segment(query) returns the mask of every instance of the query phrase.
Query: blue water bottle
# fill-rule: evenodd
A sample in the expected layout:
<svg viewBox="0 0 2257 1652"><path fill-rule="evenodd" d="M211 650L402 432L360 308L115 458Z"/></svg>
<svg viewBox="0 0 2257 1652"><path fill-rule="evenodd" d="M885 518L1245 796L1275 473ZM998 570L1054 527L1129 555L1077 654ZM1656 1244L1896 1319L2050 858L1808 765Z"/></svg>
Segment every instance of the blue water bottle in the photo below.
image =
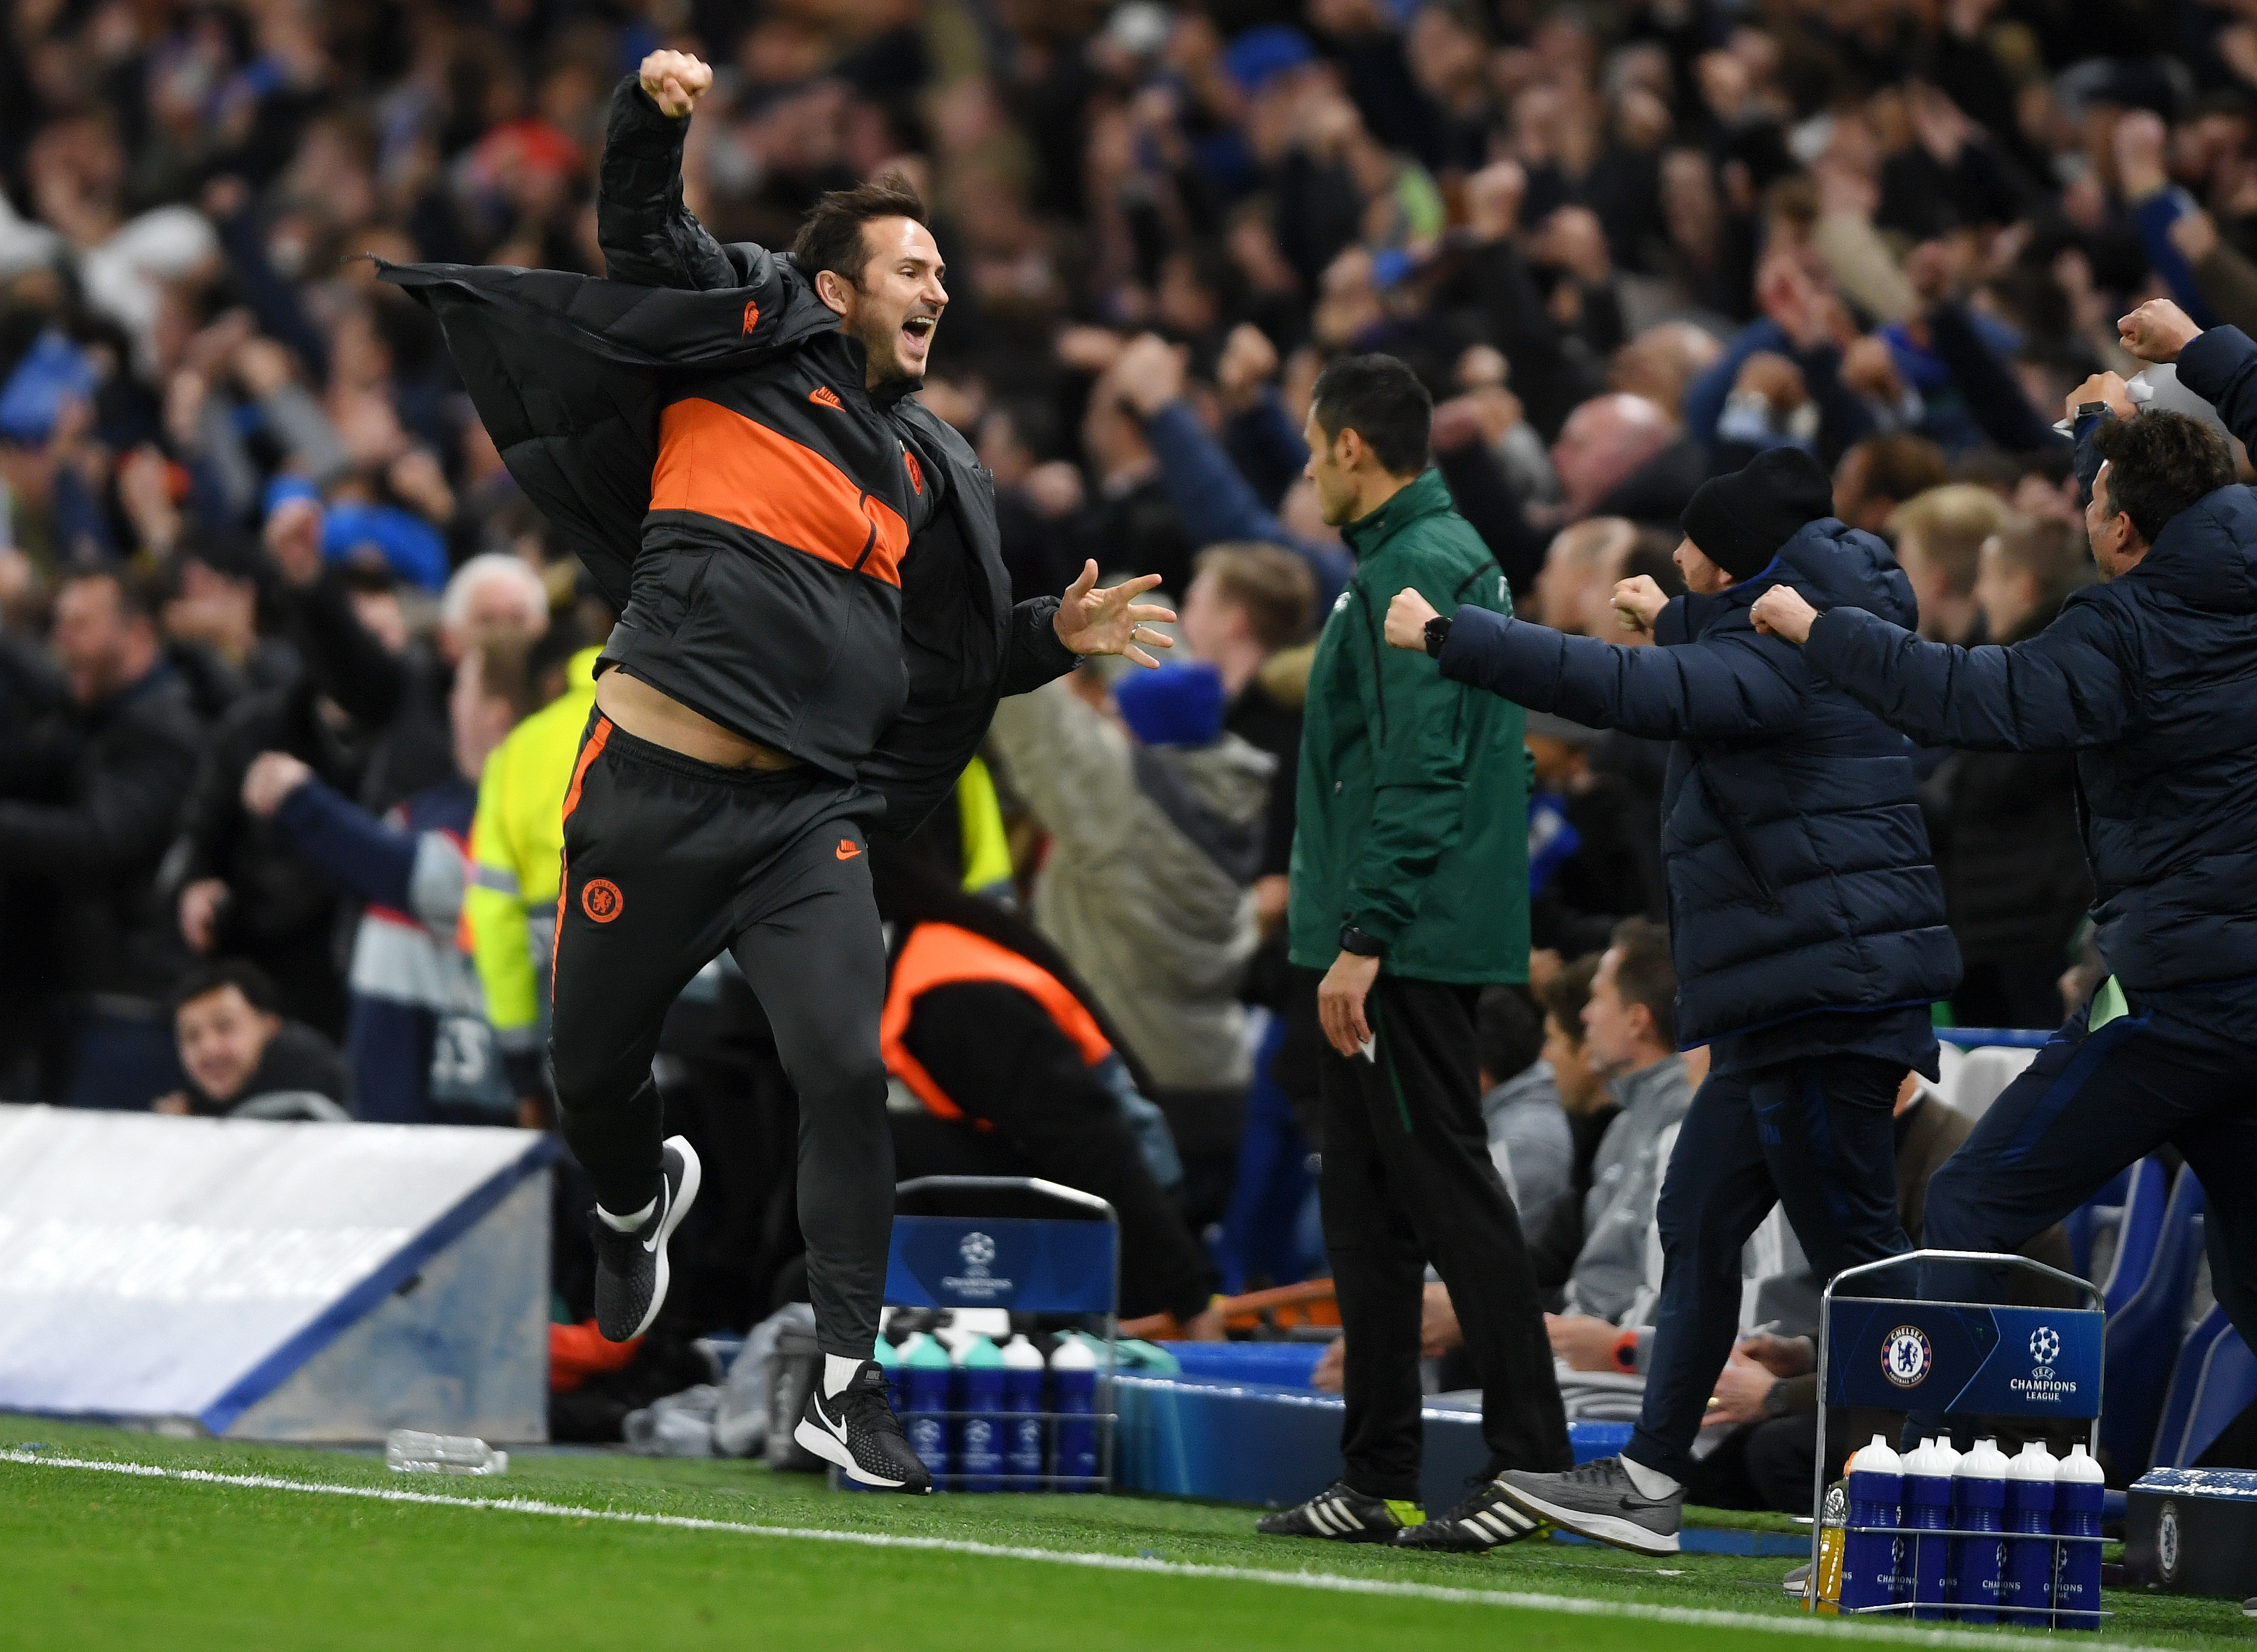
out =
<svg viewBox="0 0 2257 1652"><path fill-rule="evenodd" d="M1044 1472L1043 1408L1046 1367L1041 1354L1022 1333L1014 1336L1001 1351L1004 1367L1003 1378L1006 1486L1015 1492L1039 1491Z"/></svg>
<svg viewBox="0 0 2257 1652"><path fill-rule="evenodd" d="M2099 1627L2101 1550L2098 1542L2060 1543L2054 1580L2055 1625L2059 1629L2098 1630ZM2060 1462L2055 1486L2055 1531L2062 1536L2097 1538L2100 1536L2105 1477L2097 1462L2080 1443Z"/></svg>
<svg viewBox="0 0 2257 1652"><path fill-rule="evenodd" d="M1949 1539L1941 1534L1949 1528L1951 1516L1953 1474L1959 1456L1947 1442L1923 1437L1918 1448L1904 1458L1905 1487L1903 1524L1921 1534L1909 1539L1908 1595L1914 1618L1933 1620L1951 1617L1952 1597Z"/></svg>
<svg viewBox="0 0 2257 1652"><path fill-rule="evenodd" d="M1052 1354L1050 1366L1054 1411L1060 1415L1055 1430L1053 1474L1058 1477L1058 1491L1092 1492L1097 1490L1098 1461L1096 1428L1094 1418L1097 1359L1086 1339L1069 1332Z"/></svg>
<svg viewBox="0 0 2257 1652"><path fill-rule="evenodd" d="M1887 1606L1897 1599L1900 1543L1893 1532L1859 1529L1863 1528L1893 1528L1899 1526L1903 1489L1902 1461L1878 1434L1848 1463L1847 1481L1850 1509L1839 1606L1843 1613Z"/></svg>
<svg viewBox="0 0 2257 1652"><path fill-rule="evenodd" d="M2009 1542L2001 1605L2018 1607L2009 1621L2024 1627L2049 1628L2055 1546L2052 1543L2057 1461L2041 1442L2030 1441L2007 1466L2004 1525L2007 1533L2020 1535L2020 1540Z"/></svg>
<svg viewBox="0 0 2257 1652"><path fill-rule="evenodd" d="M976 1333L959 1347L955 1458L962 1479L961 1490L977 1493L1000 1492L1004 1443L1003 1411L1006 1368L1002 1355L988 1337Z"/></svg>
<svg viewBox="0 0 2257 1652"><path fill-rule="evenodd" d="M946 1348L929 1333L917 1333L901 1352L905 1408L902 1419L910 1445L937 1486L943 1484L951 1466L947 1421L953 1371Z"/></svg>
<svg viewBox="0 0 2257 1652"><path fill-rule="evenodd" d="M1992 1438L1982 1438L1961 1458L1954 1476L1954 1528L1979 1534L1998 1533L2002 1528L2008 1463ZM1973 1623L1996 1623L2004 1577L2004 1545L1998 1538L1980 1536L1954 1539L1952 1571L1956 1579L1959 1621Z"/></svg>

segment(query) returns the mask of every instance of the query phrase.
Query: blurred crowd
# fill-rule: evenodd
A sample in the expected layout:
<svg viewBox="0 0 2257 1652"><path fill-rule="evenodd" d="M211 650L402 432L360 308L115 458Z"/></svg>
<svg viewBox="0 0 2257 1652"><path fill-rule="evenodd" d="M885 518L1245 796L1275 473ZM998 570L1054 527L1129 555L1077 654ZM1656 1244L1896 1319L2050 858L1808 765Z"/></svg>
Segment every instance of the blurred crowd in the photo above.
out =
<svg viewBox="0 0 2257 1652"><path fill-rule="evenodd" d="M1963 644L2028 637L2092 574L2062 417L2089 373L2125 371L2113 318L2161 293L2203 322L2257 325L2257 24L2208 0L1635 0L1594 9L1489 0L489 0L471 7L366 0L14 0L0 87L0 1097L202 1113L548 1125L540 1055L560 798L609 616L516 489L462 393L435 321L376 274L379 260L500 263L602 273L591 194L605 99L648 49L678 45L716 64L683 162L688 201L719 237L782 246L819 193L896 167L931 201L952 299L923 395L992 469L1016 595L1059 591L1083 564L1164 576L1185 663L1134 684L1093 667L1006 707L953 808L890 856L895 919L979 937L986 981L1041 1005L1026 1049L1064 1030L1108 1121L1120 1098L1154 1187L1130 1242L1129 1310L1193 1318L1213 1287L1298 1278L1320 1265L1305 1222L1314 985L1284 963L1282 939L1307 646L1352 568L1302 476L1309 385L1334 355L1381 349L1410 362L1435 393L1434 461L1530 618L1629 644L1607 597L1630 574L1680 589L1668 556L1693 488L1772 446L1805 448L1832 470L1837 515L1894 543L1929 637ZM1498 1092L1492 1130L1569 1261L1599 1140L1577 996L1628 919L1662 922L1659 745L1538 715L1529 720L1533 981L1484 1012ZM1968 978L1948 1012L1963 1026L2052 1026L2088 896L2068 756L1921 752L1926 808ZM748 991L718 961L683 997L659 1068L669 1109L732 1168L697 1220L684 1323L757 1319L791 1265L790 1098ZM1010 1096L1037 1069L906 1032L890 1045L905 1162L1105 1173L1108 1156ZM1601 1034L1618 1073L1676 1060L1649 981L1645 1048ZM965 1129L938 1062L994 1107Z"/></svg>

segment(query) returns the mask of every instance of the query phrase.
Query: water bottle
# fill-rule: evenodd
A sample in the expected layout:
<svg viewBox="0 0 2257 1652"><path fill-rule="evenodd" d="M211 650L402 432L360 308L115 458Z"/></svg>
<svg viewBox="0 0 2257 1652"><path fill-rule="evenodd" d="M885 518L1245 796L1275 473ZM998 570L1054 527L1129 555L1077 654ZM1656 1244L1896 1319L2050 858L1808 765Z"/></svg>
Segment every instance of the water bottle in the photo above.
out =
<svg viewBox="0 0 2257 1652"><path fill-rule="evenodd" d="M1946 1441L1923 1437L1919 1448L1904 1458L1905 1488L1903 1523L1924 1534L1907 1540L1911 1551L1907 1571L1914 1617L1931 1620L1949 1618L1952 1599L1949 1561L1949 1540L1941 1534L1950 1526L1953 1478L1958 1455Z"/></svg>
<svg viewBox="0 0 2257 1652"><path fill-rule="evenodd" d="M1022 1492L1039 1491L1044 1470L1043 1405L1046 1366L1041 1354L1022 1333L1013 1337L1001 1351L1004 1370L1005 1472L1008 1489Z"/></svg>
<svg viewBox="0 0 2257 1652"><path fill-rule="evenodd" d="M2001 1529L2006 1491L2007 1460L1992 1438L1978 1439L1974 1448L1961 1458L1954 1476L1954 1528L1965 1532L1994 1534ZM1956 1580L1959 1621L1973 1623L1996 1623L2003 1581L2004 1545L1994 1537L1971 1536L1954 1539L1952 1569Z"/></svg>
<svg viewBox="0 0 2257 1652"><path fill-rule="evenodd" d="M931 1336L919 1332L901 1352L905 1408L902 1418L910 1446L937 1485L943 1484L951 1468L947 1420L953 1369L945 1348Z"/></svg>
<svg viewBox="0 0 2257 1652"><path fill-rule="evenodd" d="M1848 1466L1849 1516L1839 1608L1845 1613L1892 1605L1897 1594L1899 1539L1893 1532L1859 1529L1863 1528L1893 1528L1899 1525L1903 1487L1902 1461L1878 1433L1867 1446L1856 1452Z"/></svg>
<svg viewBox="0 0 2257 1652"><path fill-rule="evenodd" d="M2049 1628L2055 1546L2052 1543L2057 1461L2041 1442L2030 1441L2006 1466L2005 1529L2023 1536L2020 1541L2009 1541L2001 1604L2021 1608L2007 1620L2024 1627Z"/></svg>
<svg viewBox="0 0 2257 1652"><path fill-rule="evenodd" d="M407 1430L393 1430L386 1435L386 1459L388 1469L402 1472L437 1472L482 1476L497 1475L507 1472L508 1454L476 1437L446 1436Z"/></svg>
<svg viewBox="0 0 2257 1652"><path fill-rule="evenodd" d="M1072 1334L1062 1338L1050 1362L1054 1410L1061 1415L1056 1429L1053 1473L1060 1479L1057 1489L1066 1492L1097 1491L1098 1462L1096 1425L1094 1419L1097 1357L1086 1339Z"/></svg>
<svg viewBox="0 0 2257 1652"><path fill-rule="evenodd" d="M965 1492L992 1493L1001 1491L1004 1437L1003 1424L1005 1366L1001 1352L988 1337L977 1334L963 1343L958 1362L957 1437L955 1456Z"/></svg>
<svg viewBox="0 0 2257 1652"><path fill-rule="evenodd" d="M2060 1543L2055 1575L2053 1596L2057 1629L2098 1630L2101 1548L2097 1543ZM2099 1537L2104 1493L2103 1472L2081 1443L2060 1461L2055 1485L2055 1531L2062 1536Z"/></svg>

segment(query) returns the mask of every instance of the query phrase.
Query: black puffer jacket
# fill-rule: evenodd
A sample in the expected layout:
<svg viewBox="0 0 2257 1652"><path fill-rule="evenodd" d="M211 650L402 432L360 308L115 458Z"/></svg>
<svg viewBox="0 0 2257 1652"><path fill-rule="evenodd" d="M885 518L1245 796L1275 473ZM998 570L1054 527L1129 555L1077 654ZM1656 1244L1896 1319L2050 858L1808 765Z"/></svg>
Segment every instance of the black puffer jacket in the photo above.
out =
<svg viewBox="0 0 2257 1652"><path fill-rule="evenodd" d="M903 837L948 793L1003 693L1029 690L1072 666L1051 625L1057 597L1013 604L995 521L992 478L961 438L897 386L866 392L863 355L786 255L715 242L683 205L679 165L687 121L662 116L630 76L614 92L603 168L599 231L615 280L492 267L380 265L380 273L433 309L477 410L514 477L560 530L623 618L605 656L746 738L870 784L888 800L882 830ZM653 487L662 454L674 455L662 497ZM918 508L937 483L937 507Z"/></svg>
<svg viewBox="0 0 2257 1652"><path fill-rule="evenodd" d="M1910 621L1916 611L1907 580L1880 540L1829 519L1806 526L1761 574L1716 596L1677 597L1660 614L1654 648L1625 647L1461 608L1440 660L1443 673L1584 724L1672 741L1661 815L1680 1039L1687 1048L1822 1009L1871 1009L1935 1001L1956 989L1962 971L1919 808L1907 744L1846 695L1813 678L1798 649L1753 631L1747 611L1765 590L1786 582L1816 603Z"/></svg>
<svg viewBox="0 0 2257 1652"><path fill-rule="evenodd" d="M1828 611L1814 625L1807 652L1812 668L1921 741L1993 751L2076 752L2084 843L2095 885L2096 943L2112 971L2133 992L2233 981L2257 975L2257 496L2236 484L2216 491L2169 521L2140 565L2119 579L2075 593L2043 633L2010 647L1958 648L1925 642L1878 614ZM2212 404L2244 443L2257 441L2257 344L2234 328L2213 328L2187 347L2178 361L2180 381Z"/></svg>

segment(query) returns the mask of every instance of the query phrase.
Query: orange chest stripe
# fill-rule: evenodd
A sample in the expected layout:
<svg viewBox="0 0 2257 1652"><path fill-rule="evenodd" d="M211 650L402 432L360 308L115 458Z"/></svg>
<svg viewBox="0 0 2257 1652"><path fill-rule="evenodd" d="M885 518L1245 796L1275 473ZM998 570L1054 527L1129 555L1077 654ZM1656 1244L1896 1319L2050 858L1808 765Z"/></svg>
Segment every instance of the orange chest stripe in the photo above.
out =
<svg viewBox="0 0 2257 1652"><path fill-rule="evenodd" d="M896 586L909 534L904 519L884 500L868 495L845 472L824 455L753 420L704 399L675 402L662 413L659 457L653 476L651 510L689 510L735 524L809 554Z"/></svg>

